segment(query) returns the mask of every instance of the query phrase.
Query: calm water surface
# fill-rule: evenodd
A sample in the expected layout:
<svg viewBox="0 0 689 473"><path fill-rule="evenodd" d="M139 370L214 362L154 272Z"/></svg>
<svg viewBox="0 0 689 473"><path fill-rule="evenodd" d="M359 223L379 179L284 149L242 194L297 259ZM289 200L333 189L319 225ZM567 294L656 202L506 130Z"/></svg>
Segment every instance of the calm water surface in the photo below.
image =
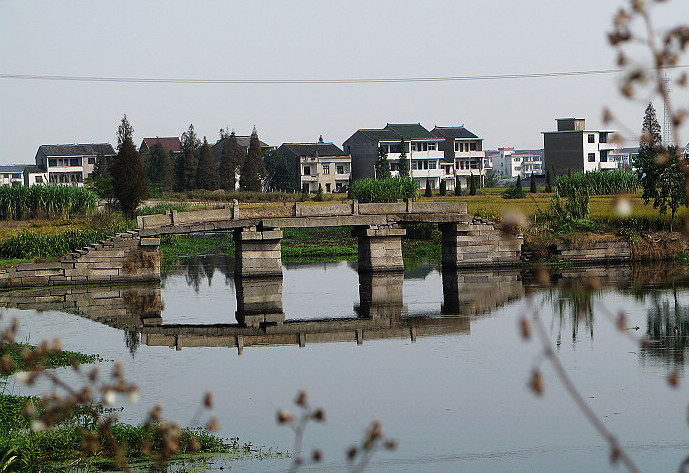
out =
<svg viewBox="0 0 689 473"><path fill-rule="evenodd" d="M603 276L593 292L582 292L581 274L564 274L547 289L539 288L518 272L463 272L445 276L433 265L421 264L398 276L360 279L354 263L285 264L283 281L236 282L232 276L232 259L216 255L188 259L159 286L99 288L81 296L76 309L59 308L39 293L0 295L4 316L17 316L21 323L21 339L34 342L58 336L66 349L99 354L109 360L122 360L127 376L141 387L141 403L126 407L120 419L138 423L153 404L162 403L166 417L187 426L207 389L213 392L222 435L261 446L290 450L293 432L275 424L276 409L291 408L297 390L307 389L311 403L325 407L328 422L308 426L305 448L320 447L325 453L325 465L302 471L345 471L344 452L374 419L381 419L389 437L399 440L399 450L377 454L368 472L414 472L623 471L610 465L606 444L582 416L541 357L542 347L534 340L524 342L518 332L519 317L539 313L555 350L596 415L615 433L644 471L674 471L689 452L689 429L686 418L689 389L685 380L677 389L669 388L664 378L676 367L684 375L689 316L689 290L684 277L656 276L646 269L608 268L597 271ZM217 464L213 471L285 471L290 460L257 460ZM630 335L651 337L653 344L643 349L619 333L606 314L614 318L621 310L627 314ZM526 387L534 366L541 366L546 390L539 398ZM50 387L44 384L32 390L16 384L15 393L42 392Z"/></svg>

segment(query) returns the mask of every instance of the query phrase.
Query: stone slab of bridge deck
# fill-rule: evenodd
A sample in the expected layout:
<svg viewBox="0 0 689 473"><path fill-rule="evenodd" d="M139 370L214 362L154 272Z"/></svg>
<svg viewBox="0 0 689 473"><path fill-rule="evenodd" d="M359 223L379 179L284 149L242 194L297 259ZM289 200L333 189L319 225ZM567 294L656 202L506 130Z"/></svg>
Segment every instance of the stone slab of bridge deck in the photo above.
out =
<svg viewBox="0 0 689 473"><path fill-rule="evenodd" d="M235 245L235 275L239 277L282 277L281 242L284 233L279 229L259 230L254 227L236 229L233 234Z"/></svg>
<svg viewBox="0 0 689 473"><path fill-rule="evenodd" d="M358 268L359 272L398 272L404 270L401 245L401 237L406 234L406 230L399 228L395 225L374 225L365 227L355 227L352 233L358 240Z"/></svg>

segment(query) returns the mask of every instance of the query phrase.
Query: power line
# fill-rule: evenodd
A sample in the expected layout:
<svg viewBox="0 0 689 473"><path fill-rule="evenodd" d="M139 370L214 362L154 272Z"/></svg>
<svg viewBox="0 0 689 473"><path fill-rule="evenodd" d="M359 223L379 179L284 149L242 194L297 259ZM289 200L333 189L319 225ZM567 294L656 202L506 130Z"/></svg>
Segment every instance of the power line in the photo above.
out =
<svg viewBox="0 0 689 473"><path fill-rule="evenodd" d="M475 81L559 77L597 75L619 73L625 69L602 69L600 70L574 71L531 73L464 76L424 77L389 78L313 79L197 79L163 78L117 77L74 76L52 75L18 74L0 74L0 79L59 81L103 82L126 83L154 83L187 84L255 84L259 85L270 84L346 84L391 83L440 82ZM687 68L689 65L666 66L666 68Z"/></svg>

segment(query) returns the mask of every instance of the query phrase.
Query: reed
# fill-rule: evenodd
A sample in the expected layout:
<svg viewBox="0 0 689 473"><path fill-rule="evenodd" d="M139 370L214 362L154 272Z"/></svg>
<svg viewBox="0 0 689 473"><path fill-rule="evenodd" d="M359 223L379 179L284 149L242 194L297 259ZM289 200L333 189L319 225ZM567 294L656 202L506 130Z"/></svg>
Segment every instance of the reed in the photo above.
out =
<svg viewBox="0 0 689 473"><path fill-rule="evenodd" d="M579 189L587 186L590 195L613 195L622 193L635 194L640 187L640 182L637 175L634 173L622 170L613 170L611 171L594 171L586 173L578 172L560 176L556 180L555 185L561 195L572 195L572 189Z"/></svg>
<svg viewBox="0 0 689 473"><path fill-rule="evenodd" d="M60 217L68 217L75 214L86 214L96 208L98 201L96 194L89 189L71 186L49 185L38 185L30 187L18 186L14 187L8 186L0 186L0 218L7 220L18 220L41 217L53 218Z"/></svg>
<svg viewBox="0 0 689 473"><path fill-rule="evenodd" d="M395 202L399 199L416 199L418 196L418 182L409 177L401 176L391 178L381 179L366 178L355 181L350 188L350 197L358 200L363 203L376 202Z"/></svg>

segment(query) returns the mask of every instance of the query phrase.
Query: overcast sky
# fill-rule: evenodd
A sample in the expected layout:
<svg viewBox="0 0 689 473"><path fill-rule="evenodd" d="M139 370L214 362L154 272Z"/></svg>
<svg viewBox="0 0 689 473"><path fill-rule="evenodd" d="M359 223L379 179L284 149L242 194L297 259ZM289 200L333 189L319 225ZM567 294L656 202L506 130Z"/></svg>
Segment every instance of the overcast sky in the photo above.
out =
<svg viewBox="0 0 689 473"><path fill-rule="evenodd" d="M446 0L406 1L350 0L343 2L268 0L241 1L68 1L0 0L0 74L191 79L339 79L474 76L614 69L616 55L605 39L615 12L626 0L557 0L485 1ZM31 163L40 144L107 142L116 143L116 128L125 112L134 128L137 147L143 136L179 136L192 122L199 135L214 143L222 126L248 135L255 125L262 140L269 143L316 141L320 136L339 145L359 128L377 128L389 123L421 123L425 127L463 125L484 139L484 147L541 148L543 131L555 129L555 117L586 117L588 128L602 128L602 107L609 106L634 132L640 128L647 99L629 103L617 94L618 73L567 77L435 82L343 84L208 84L128 83L0 79L0 163ZM675 0L657 7L654 15L663 26L689 19L686 0ZM662 103L655 102L662 125ZM676 100L688 103L686 92ZM681 144L689 139L685 126Z"/></svg>

